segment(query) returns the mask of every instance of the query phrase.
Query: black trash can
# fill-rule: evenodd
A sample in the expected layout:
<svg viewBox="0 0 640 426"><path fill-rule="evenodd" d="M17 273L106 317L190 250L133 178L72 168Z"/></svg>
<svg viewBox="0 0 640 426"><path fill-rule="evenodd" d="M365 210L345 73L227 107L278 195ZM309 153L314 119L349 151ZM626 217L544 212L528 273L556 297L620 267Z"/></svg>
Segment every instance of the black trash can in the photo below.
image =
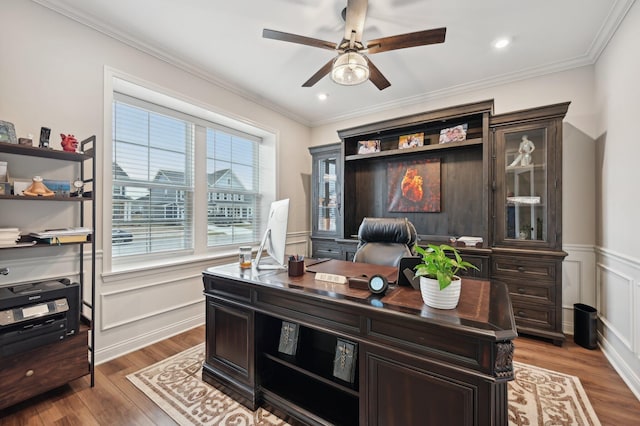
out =
<svg viewBox="0 0 640 426"><path fill-rule="evenodd" d="M576 302L574 305L574 342L583 347L589 349L597 349L597 336L596 332L597 324L597 310L590 306Z"/></svg>

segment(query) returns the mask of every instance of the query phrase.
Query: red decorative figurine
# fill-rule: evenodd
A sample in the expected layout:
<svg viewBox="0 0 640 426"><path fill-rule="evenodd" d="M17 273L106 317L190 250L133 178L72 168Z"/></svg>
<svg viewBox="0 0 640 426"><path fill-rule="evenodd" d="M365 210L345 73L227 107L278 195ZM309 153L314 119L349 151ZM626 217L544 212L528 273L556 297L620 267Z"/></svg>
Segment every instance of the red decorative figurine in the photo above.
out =
<svg viewBox="0 0 640 426"><path fill-rule="evenodd" d="M62 139L61 144L62 146L64 151L73 152L77 152L78 142L74 135L69 134L69 135L60 134L60 135Z"/></svg>

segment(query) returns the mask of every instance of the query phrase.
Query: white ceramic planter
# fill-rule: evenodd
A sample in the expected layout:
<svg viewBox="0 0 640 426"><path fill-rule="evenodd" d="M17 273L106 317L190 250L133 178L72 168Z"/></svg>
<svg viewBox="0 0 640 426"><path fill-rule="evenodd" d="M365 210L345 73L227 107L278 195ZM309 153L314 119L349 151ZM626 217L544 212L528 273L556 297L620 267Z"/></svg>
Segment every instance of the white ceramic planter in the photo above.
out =
<svg viewBox="0 0 640 426"><path fill-rule="evenodd" d="M454 309L457 305L459 300L461 287L461 279L456 276L448 287L443 290L440 290L438 280L425 277L420 277L420 287L423 300L426 305L438 309Z"/></svg>

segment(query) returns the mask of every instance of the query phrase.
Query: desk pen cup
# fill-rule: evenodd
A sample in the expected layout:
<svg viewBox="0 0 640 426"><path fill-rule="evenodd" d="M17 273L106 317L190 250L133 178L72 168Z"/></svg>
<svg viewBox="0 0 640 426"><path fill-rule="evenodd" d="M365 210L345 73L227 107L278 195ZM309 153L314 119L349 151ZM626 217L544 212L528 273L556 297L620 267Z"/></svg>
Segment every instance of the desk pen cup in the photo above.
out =
<svg viewBox="0 0 640 426"><path fill-rule="evenodd" d="M296 257L293 257L289 259L288 264L288 275L291 276L300 276L304 274L304 260L295 258Z"/></svg>

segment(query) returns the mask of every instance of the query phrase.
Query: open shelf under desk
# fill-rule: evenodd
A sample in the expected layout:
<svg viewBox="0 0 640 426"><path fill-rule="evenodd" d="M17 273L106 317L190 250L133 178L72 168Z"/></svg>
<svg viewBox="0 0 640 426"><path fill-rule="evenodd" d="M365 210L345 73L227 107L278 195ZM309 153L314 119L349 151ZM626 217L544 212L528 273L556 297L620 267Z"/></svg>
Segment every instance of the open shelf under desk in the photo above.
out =
<svg viewBox="0 0 640 426"><path fill-rule="evenodd" d="M294 370L303 375L328 385L348 394L358 397L359 393L357 389L357 376L353 384L341 380L332 376L333 360L333 356L326 353L318 352L311 356L307 356L301 362L293 356L282 354L275 355L264 352L264 356L269 360L275 363Z"/></svg>
<svg viewBox="0 0 640 426"><path fill-rule="evenodd" d="M357 425L359 421L359 400L357 392L336 392L335 387L323 381L309 380L309 375L297 369L293 369L276 361L271 356L264 359L268 364L264 371L268 372L262 379L261 386L265 402L285 412L289 412L291 408L297 413L313 413L313 418L320 418L319 424L351 425Z"/></svg>

